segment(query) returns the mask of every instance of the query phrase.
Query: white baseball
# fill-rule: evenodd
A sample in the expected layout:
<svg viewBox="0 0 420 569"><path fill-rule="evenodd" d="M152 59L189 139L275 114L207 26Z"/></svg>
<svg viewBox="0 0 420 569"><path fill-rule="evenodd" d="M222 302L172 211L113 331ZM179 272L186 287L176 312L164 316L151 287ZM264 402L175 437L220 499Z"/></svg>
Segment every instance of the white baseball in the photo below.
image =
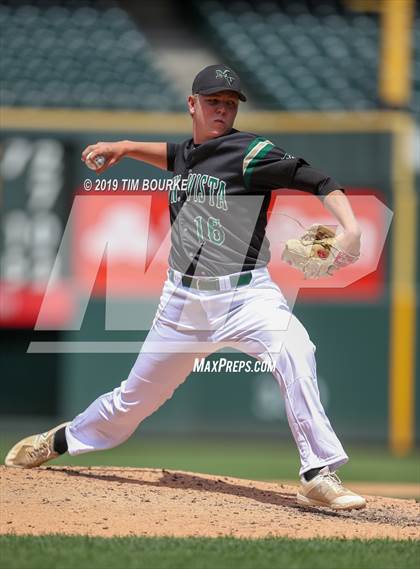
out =
<svg viewBox="0 0 420 569"><path fill-rule="evenodd" d="M89 169L96 170L102 167L105 163L105 158L103 155L99 155L94 158L94 160L91 159L92 152L91 152L87 155L86 160L86 162L85 162Z"/></svg>

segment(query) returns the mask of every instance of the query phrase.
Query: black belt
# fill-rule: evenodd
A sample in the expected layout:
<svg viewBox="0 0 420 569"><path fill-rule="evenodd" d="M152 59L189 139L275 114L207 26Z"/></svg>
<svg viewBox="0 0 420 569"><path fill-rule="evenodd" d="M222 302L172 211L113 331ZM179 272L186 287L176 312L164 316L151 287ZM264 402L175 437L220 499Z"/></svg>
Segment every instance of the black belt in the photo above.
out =
<svg viewBox="0 0 420 569"><path fill-rule="evenodd" d="M205 277L201 278L197 277L192 277L184 274L180 279L183 287L196 289L202 291L217 291L226 290L221 288L218 277ZM239 275L233 275L229 276L231 288L235 288L249 284L252 279L252 272L248 271ZM169 275L172 281L176 284L173 271L169 269Z"/></svg>

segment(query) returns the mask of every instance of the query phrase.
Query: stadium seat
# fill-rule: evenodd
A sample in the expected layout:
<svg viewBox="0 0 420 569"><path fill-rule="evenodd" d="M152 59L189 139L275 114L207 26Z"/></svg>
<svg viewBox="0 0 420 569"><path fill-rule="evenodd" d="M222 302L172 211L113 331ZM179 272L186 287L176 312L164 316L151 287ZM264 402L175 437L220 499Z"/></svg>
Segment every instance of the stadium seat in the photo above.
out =
<svg viewBox="0 0 420 569"><path fill-rule="evenodd" d="M11 1L0 5L0 23L2 30L2 72L1 101L3 105L19 105L72 107L177 110L184 107L182 97L171 89L169 81L164 81L156 67L152 53L143 35L129 16L112 0L49 1L43 0L33 5L29 2Z"/></svg>
<svg viewBox="0 0 420 569"><path fill-rule="evenodd" d="M378 85L379 40L380 36L378 14L351 11L344 2L336 0L313 0L241 1L224 3L220 0L194 0L194 7L200 21L204 23L214 47L241 74L248 92L257 104L264 107L290 110L371 109L379 106ZM413 37L414 41L413 82L414 93L411 108L418 111L418 92L420 88L420 17L418 13Z"/></svg>

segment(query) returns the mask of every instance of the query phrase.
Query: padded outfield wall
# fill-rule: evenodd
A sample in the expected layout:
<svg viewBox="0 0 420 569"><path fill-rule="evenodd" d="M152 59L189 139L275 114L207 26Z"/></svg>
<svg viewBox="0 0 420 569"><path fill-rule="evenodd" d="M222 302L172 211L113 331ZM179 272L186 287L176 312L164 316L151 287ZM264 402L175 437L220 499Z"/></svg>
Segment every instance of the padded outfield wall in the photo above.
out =
<svg viewBox="0 0 420 569"><path fill-rule="evenodd" d="M34 413L70 418L83 409L97 396L115 387L127 375L154 315L167 258L156 250L168 231L166 196L160 191L139 215L139 228L134 221L133 241L138 244L147 233L149 250L133 250L146 255L154 268L143 283L125 258L113 268L84 258L92 228L121 207L135 210L135 200L152 199L148 194L112 192L113 180L163 178L169 175L133 160L124 160L100 178L109 181L111 192L101 188L79 159L83 147L98 140L138 139L179 141L189 136L190 118L179 115L6 109L3 115L2 147L3 200L1 338L5 377L9 377L2 401L3 415ZM420 385L414 335L418 313L415 292L418 281L416 216L418 211L414 174L408 155L412 125L410 118L400 113L337 114L333 115L265 113L242 115L237 128L262 134L294 155L298 155L338 179L353 197L373 196L395 214L377 268L344 289L307 288L299 293L294 311L307 328L316 347L321 396L336 430L347 439L390 441L396 451L404 452L420 434L420 424L414 425L415 409L420 410L414 387ZM223 433L289 435L280 393L270 374L196 373L176 391L175 396L141 427L144 432L169 433ZM386 221L382 209L369 200L357 210L373 242L375 232L386 232ZM49 315L44 310L43 330L33 331L51 268L59 248L62 254L50 295ZM272 276L280 286L285 267L280 261L279 247L273 246ZM319 215L315 197L299 217L303 223ZM210 358L242 359L242 354L220 354ZM293 205L280 201L280 211L294 213ZM88 193L83 187L84 179L91 179L94 187Z"/></svg>

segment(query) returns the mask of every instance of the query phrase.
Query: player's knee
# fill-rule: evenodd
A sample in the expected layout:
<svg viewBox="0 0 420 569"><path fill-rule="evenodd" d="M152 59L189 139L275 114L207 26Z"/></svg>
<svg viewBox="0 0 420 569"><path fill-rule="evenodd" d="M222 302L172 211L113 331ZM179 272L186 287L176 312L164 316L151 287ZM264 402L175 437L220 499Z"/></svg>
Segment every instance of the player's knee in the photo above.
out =
<svg viewBox="0 0 420 569"><path fill-rule="evenodd" d="M302 345L301 349L299 350L300 356L304 361L306 366L310 371L309 375L314 377L315 373L315 357L316 347L313 343L308 336L306 340Z"/></svg>
<svg viewBox="0 0 420 569"><path fill-rule="evenodd" d="M148 416L160 407L164 403L173 396L175 389L174 385L162 383L149 383L147 387L136 393L127 393L119 388L114 390L114 409L116 414L122 415L133 415L133 420L138 419L139 414L144 419L143 415Z"/></svg>
<svg viewBox="0 0 420 569"><path fill-rule="evenodd" d="M284 383L288 386L303 377L316 377L315 345L310 341L309 336L299 343L286 341L283 344L280 351L277 355L276 362L276 371L282 379Z"/></svg>

